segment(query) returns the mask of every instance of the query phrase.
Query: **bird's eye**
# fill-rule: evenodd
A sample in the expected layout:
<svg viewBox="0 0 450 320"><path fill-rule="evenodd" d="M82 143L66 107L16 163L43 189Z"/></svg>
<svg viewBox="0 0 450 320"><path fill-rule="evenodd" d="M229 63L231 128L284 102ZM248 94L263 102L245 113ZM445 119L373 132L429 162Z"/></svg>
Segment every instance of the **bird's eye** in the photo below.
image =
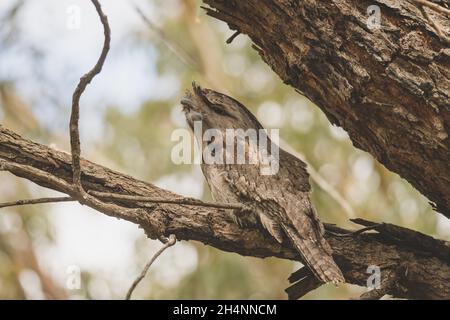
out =
<svg viewBox="0 0 450 320"><path fill-rule="evenodd" d="M220 115L232 117L232 115L228 112L224 106L216 104L210 104L211 109L216 113Z"/></svg>

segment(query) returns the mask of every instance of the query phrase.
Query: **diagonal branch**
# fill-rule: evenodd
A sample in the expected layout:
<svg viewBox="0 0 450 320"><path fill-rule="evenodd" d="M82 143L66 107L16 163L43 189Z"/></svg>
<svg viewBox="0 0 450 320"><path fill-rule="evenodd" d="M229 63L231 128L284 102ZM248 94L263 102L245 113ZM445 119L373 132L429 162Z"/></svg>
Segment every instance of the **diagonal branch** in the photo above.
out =
<svg viewBox="0 0 450 320"><path fill-rule="evenodd" d="M0 208L10 207L14 206L18 206L35 204L52 203L60 202L64 202L77 201L71 197L53 197L51 198L47 198L31 199L14 201L10 202L0 203Z"/></svg>
<svg viewBox="0 0 450 320"><path fill-rule="evenodd" d="M184 48L169 38L162 29L157 26L154 22L150 20L138 6L134 4L134 9L139 16L152 32L154 32L168 49L183 63L194 70L200 70L201 68L195 60L186 52Z"/></svg>
<svg viewBox="0 0 450 320"><path fill-rule="evenodd" d="M450 246L447 242L441 241L414 231L387 224L375 224L361 220L355 220L359 224L372 228L376 231L348 237L338 236L351 232L332 226L326 226L331 232L325 235L334 251L334 258L343 272L347 282L364 286L370 274L366 273L368 266L375 265L381 267L382 276L393 279L388 294L405 298L446 299L450 298ZM88 202L87 205L107 215L127 220L140 225L149 237L154 239L173 234L180 240L195 240L222 250L249 256L264 257L275 257L301 261L295 250L288 244L281 245L271 239L264 231L257 228L241 228L233 222L224 209L199 207L181 204L161 204L132 202L120 199L111 199L109 203L97 202ZM12 131L0 126L0 167L11 173L34 182L42 186L74 196L77 192L72 185L72 168L70 155L24 139ZM181 199L181 196L147 183L90 162L83 159L82 182L84 189L107 193L163 199Z"/></svg>
<svg viewBox="0 0 450 320"><path fill-rule="evenodd" d="M440 38L448 44L450 44L450 38L446 36L440 25L434 20L426 10L425 7L426 7L437 12L446 13L450 18L450 10L444 8L438 5L425 0L413 0L420 5L420 10L422 14L433 27Z"/></svg>
<svg viewBox="0 0 450 320"><path fill-rule="evenodd" d="M440 13L445 14L450 17L450 10L439 5L430 1L426 0L412 0L417 4L423 6L425 6L435 11Z"/></svg>

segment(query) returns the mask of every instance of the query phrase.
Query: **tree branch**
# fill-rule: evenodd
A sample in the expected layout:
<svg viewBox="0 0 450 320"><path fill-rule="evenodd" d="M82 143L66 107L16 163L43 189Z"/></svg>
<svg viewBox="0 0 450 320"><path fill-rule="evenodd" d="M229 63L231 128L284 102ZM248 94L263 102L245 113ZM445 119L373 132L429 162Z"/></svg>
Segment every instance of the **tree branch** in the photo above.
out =
<svg viewBox="0 0 450 320"><path fill-rule="evenodd" d="M133 4L134 9L136 12L151 31L155 33L167 48L183 63L194 70L201 71L201 69L197 62L186 52L186 50L173 40L166 36L165 32L149 19L139 7L135 4Z"/></svg>
<svg viewBox="0 0 450 320"><path fill-rule="evenodd" d="M249 1L204 0L210 7L205 9L209 15L227 23L230 28L249 36L261 57L285 83L291 85L310 99L324 112L331 123L342 127L347 131L355 146L370 153L390 170L399 174L430 200L438 211L450 218L450 172L449 168L450 150L450 77L450 50L447 43L441 40L444 27L448 31L448 9L428 1L381 1L341 0L301 1L287 0ZM377 5L381 12L381 24L378 30L369 29L367 10L369 5ZM436 13L429 19L420 14L419 5L425 5Z"/></svg>
<svg viewBox="0 0 450 320"><path fill-rule="evenodd" d="M77 201L71 197L54 197L52 198L47 198L31 199L14 201L10 202L0 203L0 208L10 207L14 206L18 206L36 204L51 203L60 202L64 202Z"/></svg>
<svg viewBox="0 0 450 320"><path fill-rule="evenodd" d="M88 193L97 197L104 199L129 201L134 202L162 203L167 204L175 204L195 206L215 208L228 209L235 209L240 210L244 209L244 206L239 204L218 203L206 202L197 199L184 197L176 199L176 198L169 199L159 198L154 198L138 196L115 194L107 193L103 192L89 191Z"/></svg>
<svg viewBox="0 0 450 320"><path fill-rule="evenodd" d="M450 17L450 10L449 10L430 2L422 0L413 0L416 2L420 4L421 4L420 9L423 15L434 28L437 33L441 39L450 45L450 38L446 36L441 27L429 14L424 7L433 8L435 7L430 7L430 5L434 5L438 8L440 8L440 10L436 9L431 9L438 12L445 13ZM443 11L443 10L447 10L448 12Z"/></svg>
<svg viewBox="0 0 450 320"><path fill-rule="evenodd" d="M435 3L431 2L427 0L414 0L412 1L420 5L425 6L437 12L439 12L445 14L450 17L450 10L443 7Z"/></svg>
<svg viewBox="0 0 450 320"><path fill-rule="evenodd" d="M334 258L343 272L347 282L364 286L369 275L366 271L368 266L375 265L381 267L382 276L394 279L388 293L397 297L407 298L450 299L450 247L448 243L427 236L414 231L387 224L374 225L375 233L365 233L350 237L343 237L332 234L348 234L350 231L331 226L326 227L333 233L327 233L326 237L334 251ZM140 225L149 237L154 239L173 234L180 240L195 240L222 250L257 257L275 257L301 261L295 250L288 243L280 245L265 233L264 229L242 228L235 224L224 209L201 207L179 204L163 204L134 202L118 199L110 199L108 203L97 201L87 203L87 205L107 215L127 220ZM71 156L25 139L0 125L0 166L5 170L43 186L73 196L77 192L72 184ZM82 159L83 169L81 182L84 189L105 193L165 199L181 199L181 196ZM360 224L371 227L373 223L361 220L355 220Z"/></svg>

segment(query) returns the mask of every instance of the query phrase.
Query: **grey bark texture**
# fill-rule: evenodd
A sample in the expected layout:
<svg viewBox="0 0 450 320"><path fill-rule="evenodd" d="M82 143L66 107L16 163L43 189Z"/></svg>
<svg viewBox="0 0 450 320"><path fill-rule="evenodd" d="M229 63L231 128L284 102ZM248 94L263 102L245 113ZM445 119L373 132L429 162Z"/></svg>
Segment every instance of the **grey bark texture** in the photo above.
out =
<svg viewBox="0 0 450 320"><path fill-rule="evenodd" d="M263 0L203 0L210 6L207 10L208 14L228 23L229 27L249 36L263 60L276 72L285 83L291 85L312 100L326 115L331 123L342 127L347 131L355 146L370 153L390 170L406 179L435 205L436 210L450 218L450 138L450 49L447 43L441 39L432 24L424 16L415 1L399 0ZM382 29L370 30L367 24L368 17L367 10L370 5L377 5L381 10ZM434 22L438 24L444 32L450 32L450 19L444 13L438 13L425 8ZM446 8L450 8L450 0L432 1Z"/></svg>

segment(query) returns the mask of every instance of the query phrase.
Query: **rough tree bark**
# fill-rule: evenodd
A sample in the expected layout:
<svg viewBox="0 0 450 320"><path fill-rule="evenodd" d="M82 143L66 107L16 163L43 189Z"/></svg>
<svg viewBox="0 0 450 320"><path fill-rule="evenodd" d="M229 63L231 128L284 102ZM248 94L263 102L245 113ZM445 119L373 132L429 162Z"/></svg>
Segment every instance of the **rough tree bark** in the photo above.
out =
<svg viewBox="0 0 450 320"><path fill-rule="evenodd" d="M443 31L450 31L450 19L445 14L427 10L434 22L426 20L415 0L263 0L203 0L211 7L207 9L208 14L228 23L229 27L249 36L262 58L280 77L283 81L299 90L321 108L332 123L342 127L347 131L355 146L370 153L390 170L399 174L433 202L437 210L450 218L450 138L450 51L449 44L441 39L432 23L438 23ZM367 8L372 5L378 5L381 10L382 29L371 31L367 25ZM434 1L444 8L450 8L450 0Z"/></svg>
<svg viewBox="0 0 450 320"><path fill-rule="evenodd" d="M347 282L365 286L368 277L367 268L371 265L380 266L382 273L383 293L405 298L444 299L450 298L450 244L416 232L388 224L382 224L375 228L376 232L344 237L331 233L326 236L334 251L334 258L343 272ZM144 229L149 237L156 238L173 234L180 240L196 240L223 250L251 256L262 257L272 256L286 259L299 260L295 250L286 244L282 246L261 230L253 229L242 229L231 221L227 213L219 209L185 205L140 203L114 200L108 201L104 200L108 203L101 207L91 206L97 210L113 217L124 219L137 224ZM45 187L76 197L78 191L72 182L71 156L66 153L54 150L46 146L26 140L0 125L0 170L5 170ZM82 183L84 190L151 197L151 198L180 199L178 195L145 182L140 181L88 161L82 160ZM345 234L350 232L333 226L327 227L335 233ZM360 220L355 222L365 225L372 223ZM317 287L318 283L310 283L312 288ZM294 297L302 293L290 292Z"/></svg>

